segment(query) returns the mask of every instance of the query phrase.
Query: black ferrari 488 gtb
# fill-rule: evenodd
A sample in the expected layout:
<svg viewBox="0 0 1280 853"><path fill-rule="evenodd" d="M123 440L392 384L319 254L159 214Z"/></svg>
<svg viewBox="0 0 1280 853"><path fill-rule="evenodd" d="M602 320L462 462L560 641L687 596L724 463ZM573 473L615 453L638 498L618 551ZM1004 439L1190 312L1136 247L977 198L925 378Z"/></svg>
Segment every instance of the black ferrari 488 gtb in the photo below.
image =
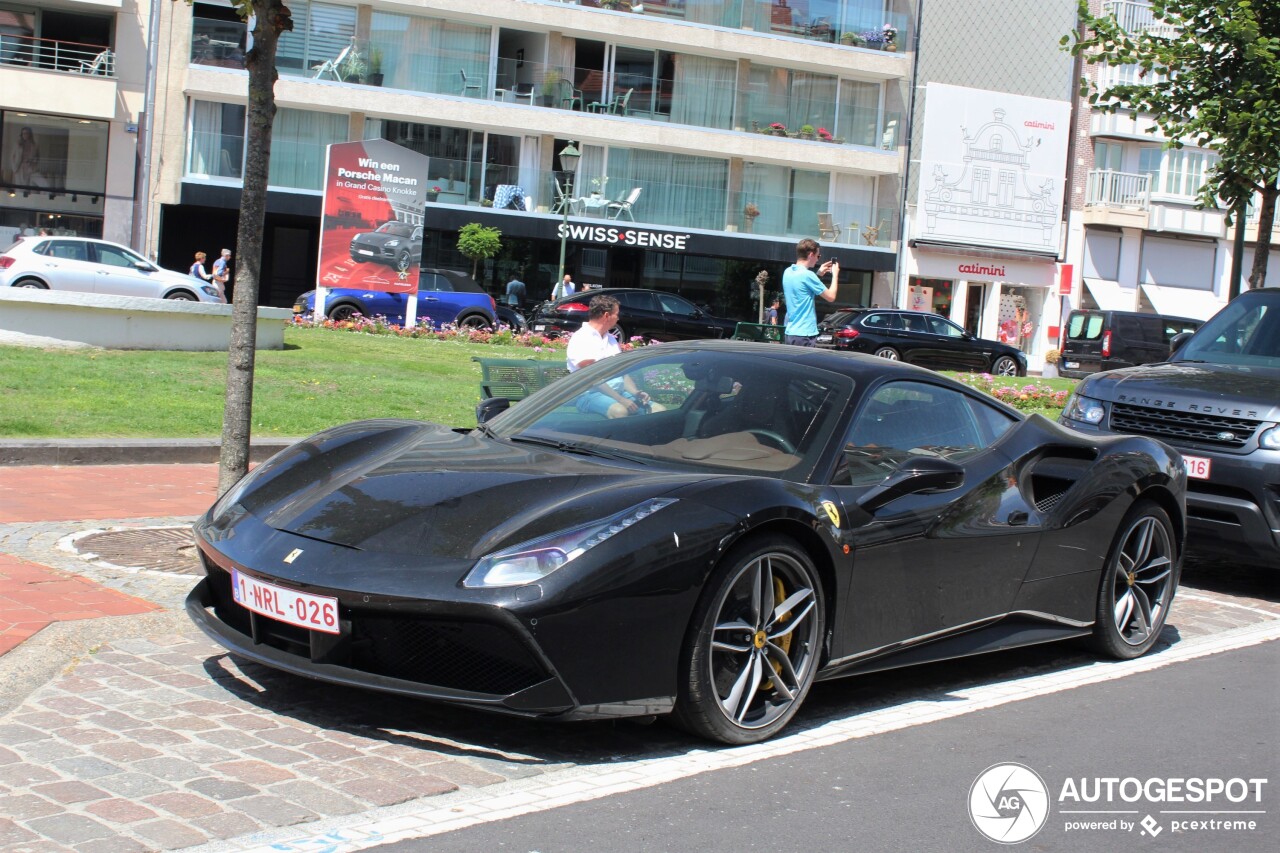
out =
<svg viewBox="0 0 1280 853"><path fill-rule="evenodd" d="M238 656L309 678L526 716L584 719L665 714L693 733L728 743L755 742L776 734L795 714L817 680L1086 635L1109 657L1136 658L1155 644L1176 593L1185 528L1185 474L1178 452L1145 437L1084 435L1016 411L932 371L868 356L768 344L713 341L647 347L596 362L467 430L402 420L370 420L329 429L280 452L225 493L194 528L206 575L188 597L188 611L203 630Z"/></svg>

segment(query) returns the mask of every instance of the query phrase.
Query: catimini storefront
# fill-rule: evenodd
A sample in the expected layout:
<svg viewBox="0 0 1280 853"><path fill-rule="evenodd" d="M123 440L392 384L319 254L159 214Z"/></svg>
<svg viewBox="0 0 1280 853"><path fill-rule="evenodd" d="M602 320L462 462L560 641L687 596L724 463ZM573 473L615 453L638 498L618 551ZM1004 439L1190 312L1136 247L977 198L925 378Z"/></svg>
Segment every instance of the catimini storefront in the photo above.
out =
<svg viewBox="0 0 1280 853"><path fill-rule="evenodd" d="M905 267L908 281L905 307L942 314L977 336L1016 346L1027 354L1030 369L1039 370L1043 364L1044 353L1057 345L1060 322L1060 299L1058 295L1059 264L1052 258L999 257L993 252L967 253L963 250L934 248L917 244L905 255Z"/></svg>

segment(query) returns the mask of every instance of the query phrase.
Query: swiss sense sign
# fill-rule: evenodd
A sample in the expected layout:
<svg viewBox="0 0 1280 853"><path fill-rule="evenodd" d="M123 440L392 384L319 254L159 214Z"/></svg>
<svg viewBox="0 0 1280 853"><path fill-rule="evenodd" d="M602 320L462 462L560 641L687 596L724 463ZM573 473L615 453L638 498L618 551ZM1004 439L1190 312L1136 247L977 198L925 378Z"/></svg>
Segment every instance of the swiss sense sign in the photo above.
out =
<svg viewBox="0 0 1280 853"><path fill-rule="evenodd" d="M620 245L682 251L686 250L691 235L632 228L623 228L598 225L562 224L557 227L557 238L611 245Z"/></svg>
<svg viewBox="0 0 1280 853"><path fill-rule="evenodd" d="M1000 281L1031 286L1050 287L1055 285L1057 265L1053 260L1036 261L975 258L962 256L933 254L918 249L913 253L914 269L910 272L921 277L974 281Z"/></svg>

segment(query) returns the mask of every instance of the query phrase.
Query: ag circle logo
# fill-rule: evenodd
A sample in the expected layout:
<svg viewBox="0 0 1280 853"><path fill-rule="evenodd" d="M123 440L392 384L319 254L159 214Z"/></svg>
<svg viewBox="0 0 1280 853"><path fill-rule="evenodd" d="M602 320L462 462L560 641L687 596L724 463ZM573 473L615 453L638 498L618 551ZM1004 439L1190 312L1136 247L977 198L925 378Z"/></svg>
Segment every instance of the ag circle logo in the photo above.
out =
<svg viewBox="0 0 1280 853"><path fill-rule="evenodd" d="M970 789L968 805L970 817L976 829L990 840L1004 844L1017 844L1034 836L1047 822L1050 801L1046 785L1037 773L1024 765L1013 763L999 763L990 767L977 777Z"/></svg>

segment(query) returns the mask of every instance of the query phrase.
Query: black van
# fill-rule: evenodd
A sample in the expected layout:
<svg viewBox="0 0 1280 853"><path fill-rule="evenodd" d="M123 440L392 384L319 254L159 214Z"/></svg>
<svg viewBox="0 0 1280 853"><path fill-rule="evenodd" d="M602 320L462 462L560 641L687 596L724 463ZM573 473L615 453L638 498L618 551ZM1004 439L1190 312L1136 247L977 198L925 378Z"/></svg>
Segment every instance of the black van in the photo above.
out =
<svg viewBox="0 0 1280 853"><path fill-rule="evenodd" d="M1129 367L1168 360L1171 338L1182 332L1193 332L1201 326L1203 321L1186 318L1135 312L1096 310L1075 310L1069 314L1059 369L1060 376L1082 378L1096 372Z"/></svg>

